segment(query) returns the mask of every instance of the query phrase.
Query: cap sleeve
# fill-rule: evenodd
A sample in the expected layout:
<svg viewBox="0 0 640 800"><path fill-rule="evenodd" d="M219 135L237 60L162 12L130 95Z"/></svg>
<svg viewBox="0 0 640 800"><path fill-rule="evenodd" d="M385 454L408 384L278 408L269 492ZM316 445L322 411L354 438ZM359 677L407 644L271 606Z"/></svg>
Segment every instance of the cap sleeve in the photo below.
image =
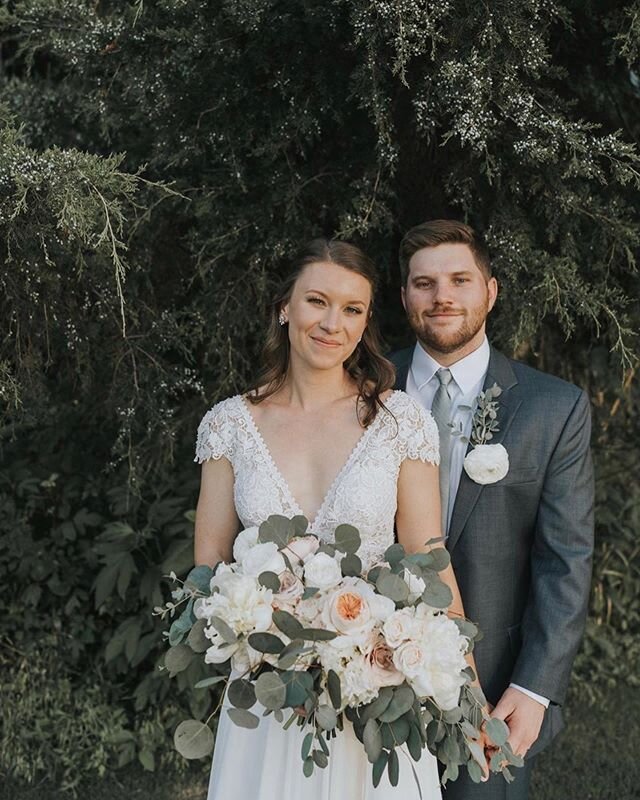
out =
<svg viewBox="0 0 640 800"><path fill-rule="evenodd" d="M402 459L418 460L436 465L440 463L439 451L439 434L437 425L430 411L426 410L415 400L407 395L403 395L403 409L398 419L401 444Z"/></svg>
<svg viewBox="0 0 640 800"><path fill-rule="evenodd" d="M194 461L201 463L210 459L217 460L225 456L230 462L232 458L235 426L232 411L232 402L234 398L230 398L215 405L205 414L199 425L197 433L196 450Z"/></svg>

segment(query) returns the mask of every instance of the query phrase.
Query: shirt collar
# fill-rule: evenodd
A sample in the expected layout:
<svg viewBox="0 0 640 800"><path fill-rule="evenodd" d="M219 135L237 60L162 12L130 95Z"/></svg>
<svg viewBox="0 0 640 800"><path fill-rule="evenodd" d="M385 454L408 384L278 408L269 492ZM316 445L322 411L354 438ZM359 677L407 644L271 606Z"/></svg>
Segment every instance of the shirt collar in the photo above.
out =
<svg viewBox="0 0 640 800"><path fill-rule="evenodd" d="M464 396L471 391L484 377L487 371L490 357L490 347L486 335L481 345L475 350L449 367L454 380ZM422 389L434 376L437 371L443 367L424 350L420 344L416 343L411 365L412 376L418 390Z"/></svg>

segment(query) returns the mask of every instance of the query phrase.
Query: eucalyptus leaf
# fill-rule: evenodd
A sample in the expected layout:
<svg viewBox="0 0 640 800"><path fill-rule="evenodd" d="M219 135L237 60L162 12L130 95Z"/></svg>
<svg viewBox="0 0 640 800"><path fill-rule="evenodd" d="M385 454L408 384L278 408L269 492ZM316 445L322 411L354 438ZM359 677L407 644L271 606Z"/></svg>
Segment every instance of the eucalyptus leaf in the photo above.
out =
<svg viewBox="0 0 640 800"><path fill-rule="evenodd" d="M451 558L449 553L444 546L430 550L430 554L432 558L432 562L430 568L438 572L444 570L451 562Z"/></svg>
<svg viewBox="0 0 640 800"><path fill-rule="evenodd" d="M279 655L278 660L278 667L284 670L288 670L295 664L302 653L310 651L303 640L297 639L286 645Z"/></svg>
<svg viewBox="0 0 640 800"><path fill-rule="evenodd" d="M269 589L275 593L280 592L280 579L276 573L269 571L264 571L258 577L258 581L263 588Z"/></svg>
<svg viewBox="0 0 640 800"><path fill-rule="evenodd" d="M360 713L360 719L364 724L370 719L377 719L386 709L392 701L394 692L392 687L384 687L380 689L377 697L372 702L361 708Z"/></svg>
<svg viewBox="0 0 640 800"><path fill-rule="evenodd" d="M262 543L271 542L275 543L280 547L284 547L294 535L294 527L289 519L281 515L271 515L259 527L258 541Z"/></svg>
<svg viewBox="0 0 640 800"><path fill-rule="evenodd" d="M341 685L340 680L336 672L330 669L327 674L327 687L330 699L334 709L339 710L341 706Z"/></svg>
<svg viewBox="0 0 640 800"><path fill-rule="evenodd" d="M410 724L405 715L389 723L383 723L389 727L395 745L402 745L408 738L410 730Z"/></svg>
<svg viewBox="0 0 640 800"><path fill-rule="evenodd" d="M368 720L364 728L363 737L363 742L369 763L374 764L379 758L382 751L382 736L379 722L373 718Z"/></svg>
<svg viewBox="0 0 640 800"><path fill-rule="evenodd" d="M313 743L313 732L307 733L302 741L302 746L300 749L300 753L303 761L308 758L311 751L311 746Z"/></svg>
<svg viewBox="0 0 640 800"><path fill-rule="evenodd" d="M387 751L383 750L380 756L376 762L373 766L372 774L373 784L374 788L377 788L387 765L389 755Z"/></svg>
<svg viewBox="0 0 640 800"><path fill-rule="evenodd" d="M214 575L214 570L210 567L206 565L198 565L189 572L184 583L185 588L191 588L196 590L205 594L209 593L211 579Z"/></svg>
<svg viewBox="0 0 640 800"><path fill-rule="evenodd" d="M217 631L224 641L231 644L237 642L237 636L235 633L227 623L219 617L213 615L209 621L212 627Z"/></svg>
<svg viewBox="0 0 640 800"><path fill-rule="evenodd" d="M350 553L341 559L340 565L343 576L347 577L348 576L359 577L362 573L362 563L360 558L354 553Z"/></svg>
<svg viewBox="0 0 640 800"><path fill-rule="evenodd" d="M219 676L214 676L198 681L194 686L194 688L199 689L208 687L222 682L228 680L226 676L217 675Z"/></svg>
<svg viewBox="0 0 640 800"><path fill-rule="evenodd" d="M304 600L309 599L314 596L318 593L319 589L315 587L306 587L302 595L302 599Z"/></svg>
<svg viewBox="0 0 640 800"><path fill-rule="evenodd" d="M305 516L301 515L297 515L292 518L290 522L293 536L298 537L304 536L307 532L309 525L309 521Z"/></svg>
<svg viewBox="0 0 640 800"><path fill-rule="evenodd" d="M405 558L406 552L402 544L398 543L394 543L388 547L384 554L384 560L388 562L391 567L401 562Z"/></svg>
<svg viewBox="0 0 640 800"><path fill-rule="evenodd" d="M304 760L303 765L303 773L306 777L310 777L313 773L314 767L314 763L313 759L309 756Z"/></svg>
<svg viewBox="0 0 640 800"><path fill-rule="evenodd" d="M407 601L409 594L409 589L406 582L402 578L397 575L391 574L382 574L376 583L376 587L380 593L397 603Z"/></svg>
<svg viewBox="0 0 640 800"><path fill-rule="evenodd" d="M334 708L326 704L321 704L315 712L316 723L324 730L331 730L335 728L337 723L337 714Z"/></svg>
<svg viewBox="0 0 640 800"><path fill-rule="evenodd" d="M304 628L301 635L306 641L330 641L336 638L338 634L336 632L318 628Z"/></svg>
<svg viewBox="0 0 640 800"><path fill-rule="evenodd" d="M244 728L253 729L257 728L260 721L257 715L245 709L235 708L228 708L227 712L232 721L237 725Z"/></svg>
<svg viewBox="0 0 640 800"><path fill-rule="evenodd" d="M326 754L322 750L314 749L311 755L313 759L315 764L320 768L326 768L328 764L328 758Z"/></svg>
<svg viewBox="0 0 640 800"><path fill-rule="evenodd" d="M255 695L257 699L265 708L274 710L282 708L286 701L287 687L282 681L277 672L263 672L257 679L255 683Z"/></svg>
<svg viewBox="0 0 640 800"><path fill-rule="evenodd" d="M496 718L490 718L485 724L484 730L489 737L496 745L500 747L506 743L509 735L509 728L503 720Z"/></svg>
<svg viewBox="0 0 640 800"><path fill-rule="evenodd" d="M460 722L462 718L462 712L459 707L455 707L455 708L443 711L443 720L448 723L453 724Z"/></svg>
<svg viewBox="0 0 640 800"><path fill-rule="evenodd" d="M170 648L167 652L164 659L164 664L172 677L184 670L188 667L195 656L193 651L187 644L179 644L174 647Z"/></svg>
<svg viewBox="0 0 640 800"><path fill-rule="evenodd" d="M470 760L466 765L469 776L471 780L475 783L480 783L483 777L483 773L481 768L478 763L474 760Z"/></svg>
<svg viewBox="0 0 640 800"><path fill-rule="evenodd" d="M283 610L278 609L273 612L272 618L274 623L278 628L281 631L292 640L302 638L302 634L304 629L302 624L291 614Z"/></svg>
<svg viewBox="0 0 640 800"><path fill-rule="evenodd" d="M248 709L252 707L256 701L256 694L253 683L247 679L238 678L229 683L227 691L227 696L231 704L237 708Z"/></svg>
<svg viewBox="0 0 640 800"><path fill-rule="evenodd" d="M414 691L408 686L399 686L394 692L391 701L385 710L376 717L382 722L392 722L400 717L411 709L416 698Z"/></svg>
<svg viewBox="0 0 640 800"><path fill-rule="evenodd" d="M453 597L451 590L447 585L436 577L428 582L422 596L423 602L435 608L442 609L446 608L451 604Z"/></svg>
<svg viewBox="0 0 640 800"><path fill-rule="evenodd" d="M361 544L361 538L358 529L353 526L344 524L338 526L335 531L335 535L334 539L336 548L342 552L347 553L356 553Z"/></svg>
<svg viewBox="0 0 640 800"><path fill-rule="evenodd" d="M214 737L210 728L204 723L194 719L182 721L177 727L174 736L174 744L178 752L186 759L197 759L202 758L208 755L212 752L214 743Z"/></svg>
<svg viewBox="0 0 640 800"><path fill-rule="evenodd" d="M204 619L197 619L191 628L187 637L187 643L192 650L197 653L202 653L207 650L211 643L204 634L204 630L207 626L207 621Z"/></svg>
<svg viewBox="0 0 640 800"><path fill-rule="evenodd" d="M280 677L286 687L286 706L291 707L302 706L313 692L313 679L309 672L302 671L288 670L281 673Z"/></svg>
<svg viewBox="0 0 640 800"><path fill-rule="evenodd" d="M248 643L256 650L262 653L275 654L279 654L284 648L284 642L276 635L266 632L257 632L249 635L248 638Z"/></svg>
<svg viewBox="0 0 640 800"><path fill-rule="evenodd" d="M407 742L407 748L413 760L417 761L421 758L423 747L422 741L419 730L416 726L412 725L411 726Z"/></svg>
<svg viewBox="0 0 640 800"><path fill-rule="evenodd" d="M389 781L394 788L398 785L399 777L399 763L397 754L394 748L389 753L388 765L387 766Z"/></svg>

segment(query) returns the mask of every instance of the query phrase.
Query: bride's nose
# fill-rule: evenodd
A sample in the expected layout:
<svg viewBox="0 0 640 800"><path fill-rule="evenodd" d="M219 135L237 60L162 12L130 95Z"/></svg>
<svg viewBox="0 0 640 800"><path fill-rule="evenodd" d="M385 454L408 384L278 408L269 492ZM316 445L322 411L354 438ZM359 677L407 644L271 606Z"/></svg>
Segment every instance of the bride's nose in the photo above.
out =
<svg viewBox="0 0 640 800"><path fill-rule="evenodd" d="M333 309L329 308L320 323L320 327L327 333L336 333L340 328L340 319L339 315L340 313L338 309Z"/></svg>

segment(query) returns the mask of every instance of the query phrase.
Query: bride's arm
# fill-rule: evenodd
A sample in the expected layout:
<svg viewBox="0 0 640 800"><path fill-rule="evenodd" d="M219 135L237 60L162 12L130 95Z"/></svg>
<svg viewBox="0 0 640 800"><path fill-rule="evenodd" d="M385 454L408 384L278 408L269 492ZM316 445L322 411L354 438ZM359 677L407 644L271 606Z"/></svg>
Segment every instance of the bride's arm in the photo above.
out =
<svg viewBox="0 0 640 800"><path fill-rule="evenodd" d="M443 542L427 547L425 542L442 536L441 525L441 508L438 475L439 471L437 466L417 460L405 459L401 465L398 486L398 506L396 520L398 539L408 553L426 551L434 547L445 547ZM449 612L451 616L464 616L464 608L456 579L450 563L439 575L451 590L453 599Z"/></svg>
<svg viewBox="0 0 640 800"><path fill-rule="evenodd" d="M202 465L200 492L196 511L194 557L196 565L208 565L212 567L221 561L231 562L233 542L240 528L240 524L234 507L233 488L234 476L232 466L226 458L222 457L217 460L207 460Z"/></svg>

